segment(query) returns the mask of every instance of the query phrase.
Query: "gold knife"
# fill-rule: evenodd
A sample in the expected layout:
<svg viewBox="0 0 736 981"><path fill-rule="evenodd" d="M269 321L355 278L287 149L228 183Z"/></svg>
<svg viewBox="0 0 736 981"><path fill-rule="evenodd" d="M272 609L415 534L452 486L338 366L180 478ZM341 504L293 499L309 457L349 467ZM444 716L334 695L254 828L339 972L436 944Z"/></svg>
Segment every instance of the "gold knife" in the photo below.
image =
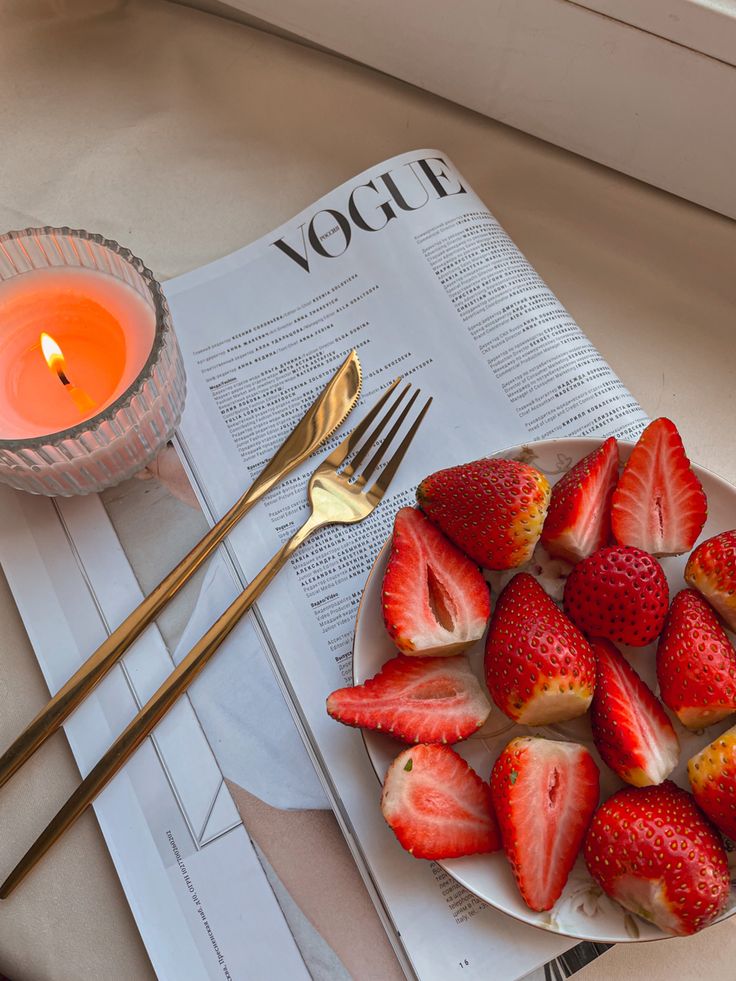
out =
<svg viewBox="0 0 736 981"><path fill-rule="evenodd" d="M125 652L201 565L237 523L263 495L312 454L340 426L357 402L362 382L361 368L356 352L352 351L252 485L224 516L100 646L53 697L0 758L0 788L63 723L71 713L105 676Z"/></svg>

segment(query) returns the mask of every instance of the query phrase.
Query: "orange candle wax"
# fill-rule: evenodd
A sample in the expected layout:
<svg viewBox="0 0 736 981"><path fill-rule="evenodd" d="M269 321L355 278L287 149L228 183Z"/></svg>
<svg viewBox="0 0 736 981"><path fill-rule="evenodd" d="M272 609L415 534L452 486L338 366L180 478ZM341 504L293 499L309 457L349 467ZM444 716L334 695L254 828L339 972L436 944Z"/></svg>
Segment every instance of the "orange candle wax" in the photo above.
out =
<svg viewBox="0 0 736 981"><path fill-rule="evenodd" d="M124 394L140 374L152 349L155 330L155 311L137 291L121 280L98 270L67 266L30 271L0 284L0 439L15 439L57 433L94 417ZM42 351L41 335L45 333L53 339L62 354L49 362Z"/></svg>

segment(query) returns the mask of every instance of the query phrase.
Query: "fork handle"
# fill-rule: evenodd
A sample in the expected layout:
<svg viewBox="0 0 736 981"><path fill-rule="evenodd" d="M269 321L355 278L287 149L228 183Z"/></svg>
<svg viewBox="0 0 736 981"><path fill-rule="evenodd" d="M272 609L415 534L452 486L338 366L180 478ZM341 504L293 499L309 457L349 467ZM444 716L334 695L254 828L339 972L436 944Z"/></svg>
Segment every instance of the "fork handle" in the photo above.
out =
<svg viewBox="0 0 736 981"><path fill-rule="evenodd" d="M0 888L0 899L5 899L25 877L65 831L71 826L133 754L171 707L202 670L242 617L257 599L294 552L311 534L327 522L316 519L313 512L303 526L287 541L195 645L128 725L70 797L18 864Z"/></svg>
<svg viewBox="0 0 736 981"><path fill-rule="evenodd" d="M73 711L100 682L146 628L198 569L229 532L260 498L267 488L257 481L206 534L185 557L125 619L90 656L51 699L0 757L0 789L64 722Z"/></svg>

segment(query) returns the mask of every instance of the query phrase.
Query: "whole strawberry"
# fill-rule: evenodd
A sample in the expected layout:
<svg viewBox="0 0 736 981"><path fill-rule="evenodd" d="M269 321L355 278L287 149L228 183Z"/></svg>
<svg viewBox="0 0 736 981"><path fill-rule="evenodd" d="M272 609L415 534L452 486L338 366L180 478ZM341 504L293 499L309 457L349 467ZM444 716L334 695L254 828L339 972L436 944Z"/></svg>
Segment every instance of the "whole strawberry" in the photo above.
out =
<svg viewBox="0 0 736 981"><path fill-rule="evenodd" d="M671 772L679 760L679 740L667 715L659 701L627 661L610 641L600 638L591 640L597 668L595 693L591 706L591 723L595 746L605 762L624 781L635 786L643 786L661 783Z"/></svg>
<svg viewBox="0 0 736 981"><path fill-rule="evenodd" d="M565 584L564 597L564 608L571 620L588 635L601 637L631 646L645 646L653 641L661 631L668 610L669 594L666 576L657 560L639 548L622 546L614 546L601 549L575 566Z"/></svg>
<svg viewBox="0 0 736 981"><path fill-rule="evenodd" d="M399 754L388 769L384 782L381 803L382 813L401 845L415 857L434 860L495 851L501 847L499 831L492 805L490 788L462 757L448 746L433 744L408 748Z"/></svg>
<svg viewBox="0 0 736 981"><path fill-rule="evenodd" d="M537 911L550 909L560 896L580 850L585 832L599 799L599 771L591 755L582 745L534 737L517 737L508 744L495 763L491 777L491 791L504 848L523 898L530 908Z"/></svg>
<svg viewBox="0 0 736 981"><path fill-rule="evenodd" d="M717 535L705 541L695 549L689 558L685 570L685 580L701 593L721 616L730 630L736 630L736 530L730 530Z"/></svg>
<svg viewBox="0 0 736 981"><path fill-rule="evenodd" d="M417 490L417 501L422 509L458 547L480 565L488 569L503 570L518 567L529 560L541 533L550 498L550 486L545 476L530 465L512 460L484 459L436 472L423 480Z"/></svg>
<svg viewBox="0 0 736 981"><path fill-rule="evenodd" d="M490 599L489 588L478 567L457 549L418 509L406 507L399 510L395 516L390 555L382 585L382 611L387 631L398 648L407 655L453 655L469 647L483 635L490 613Z"/></svg>
<svg viewBox="0 0 736 981"><path fill-rule="evenodd" d="M549 508L540 540L550 555L575 563L585 558L609 542L611 534L610 508L612 495L618 479L618 446L615 437L610 437L599 447L581 460L556 483L552 490Z"/></svg>
<svg viewBox="0 0 736 981"><path fill-rule="evenodd" d="M700 752L691 758L688 763L688 774L693 793L699 806L725 835L736 842L736 726L722 734Z"/></svg>
<svg viewBox="0 0 736 981"><path fill-rule="evenodd" d="M710 606L695 590L687 589L679 592L673 600L657 648L657 674L662 699L677 715L681 723L691 729L696 730L716 723L736 710L736 654L725 631Z"/></svg>
<svg viewBox="0 0 736 981"><path fill-rule="evenodd" d="M486 640L485 661L486 683L496 704L508 716L517 722L528 725L544 725L571 719L583 714L589 706L595 686L595 662L590 646L580 632L550 599L536 580L530 574L520 573L512 578L499 597Z"/></svg>
<svg viewBox="0 0 736 981"><path fill-rule="evenodd" d="M662 417L653 421L644 431L630 455L613 495L611 513L613 535L619 544L636 546L654 555L682 554L692 548L706 520L707 502L701 483L692 469L677 428L671 420Z"/></svg>
<svg viewBox="0 0 736 981"><path fill-rule="evenodd" d="M705 927L723 911L729 899L730 885L726 851L718 832L698 808L692 796L669 780L658 786L622 789L612 796L596 811L585 838L584 855L589 871L607 895L629 910L654 923L665 932L680 935L692 934Z"/></svg>

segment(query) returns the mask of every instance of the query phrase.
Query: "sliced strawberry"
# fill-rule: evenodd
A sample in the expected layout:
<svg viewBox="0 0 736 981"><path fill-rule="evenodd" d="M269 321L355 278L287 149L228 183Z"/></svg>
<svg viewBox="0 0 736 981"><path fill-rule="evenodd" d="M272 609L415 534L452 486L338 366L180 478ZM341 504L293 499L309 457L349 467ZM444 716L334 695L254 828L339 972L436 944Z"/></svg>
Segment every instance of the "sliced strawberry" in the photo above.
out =
<svg viewBox="0 0 736 981"><path fill-rule="evenodd" d="M500 849L500 838L491 800L490 788L467 763L450 747L434 744L408 748L398 755L389 768L384 781L381 806L384 817L402 846L417 858L437 860L493 851Z"/></svg>
<svg viewBox="0 0 736 981"><path fill-rule="evenodd" d="M477 567L464 555L419 511L413 508L403 508L397 512L394 524L391 551L382 586L382 609L387 630L397 647L405 654L444 655L456 654L470 646L482 636L490 613L490 595L488 585Z"/></svg>
<svg viewBox="0 0 736 981"><path fill-rule="evenodd" d="M489 569L502 570L518 567L529 560L541 533L550 497L550 487L546 477L532 466L515 460L495 459L483 459L436 472L423 480L417 490L417 501L422 509L458 547L480 565Z"/></svg>
<svg viewBox="0 0 736 981"><path fill-rule="evenodd" d="M677 428L669 419L661 417L655 420L645 429L630 456L613 495L612 506L612 530L618 544L635 546L655 555L680 554L691 549L704 525L707 513L707 500L701 484L691 467Z"/></svg>
<svg viewBox="0 0 736 981"><path fill-rule="evenodd" d="M714 608L732 631L736 631L736 530L729 530L712 537L698 546L689 557L685 570L685 578L689 585L697 589Z"/></svg>
<svg viewBox="0 0 736 981"><path fill-rule="evenodd" d="M575 563L586 557L609 542L611 531L610 507L612 495L618 479L618 445L615 437L610 437L597 449L582 459L554 485L541 537L542 543L550 555Z"/></svg>
<svg viewBox="0 0 736 981"><path fill-rule="evenodd" d="M533 911L549 910L561 894L582 844L587 827L598 803L599 793L599 773L592 756L582 745L533 737L518 737L509 743L494 765L491 777L491 790L504 848L524 901Z"/></svg>
<svg viewBox="0 0 736 981"><path fill-rule="evenodd" d="M557 607L531 575L519 572L505 587L499 598L486 640L485 667L486 683L495 702L502 711L515 721L527 725L545 725L574 718L585 713L590 703L595 685L595 662L589 644L579 631Z"/></svg>
<svg viewBox="0 0 736 981"><path fill-rule="evenodd" d="M585 839L584 852L588 869L605 893L627 909L673 934L689 935L705 927L724 910L731 895L727 857L720 835L699 810L692 796L669 780L660 785L642 788L629 787L615 793L596 812Z"/></svg>
<svg viewBox="0 0 736 981"><path fill-rule="evenodd" d="M691 729L699 729L716 723L736 710L736 653L718 619L706 601L693 589L684 589L676 595L671 605L657 648L657 673L662 699L677 715L682 724Z"/></svg>
<svg viewBox="0 0 736 981"><path fill-rule="evenodd" d="M466 738L482 726L490 713L491 705L474 674L466 657L441 658L431 657L422 658L399 655L386 663L377 675L363 684L334 691L327 699L327 714L347 725L383 731L408 743L453 743Z"/></svg>
<svg viewBox="0 0 736 981"><path fill-rule="evenodd" d="M724 834L736 842L736 726L721 734L700 752L691 758L688 763L688 774L695 798L699 806Z"/></svg>
<svg viewBox="0 0 736 981"><path fill-rule="evenodd" d="M564 609L572 621L589 636L596 636L632 646L646 646L656 638L662 629L667 612L669 600L669 590L665 573L656 559L640 549L628 546L611 546L597 551L574 567L565 584L564 593Z"/></svg>
<svg viewBox="0 0 736 981"><path fill-rule="evenodd" d="M635 786L644 786L661 783L671 772L679 760L679 740L669 719L659 701L612 643L604 639L592 639L591 644L597 664L596 688L591 707L591 723L595 745L602 758L621 779Z"/></svg>

